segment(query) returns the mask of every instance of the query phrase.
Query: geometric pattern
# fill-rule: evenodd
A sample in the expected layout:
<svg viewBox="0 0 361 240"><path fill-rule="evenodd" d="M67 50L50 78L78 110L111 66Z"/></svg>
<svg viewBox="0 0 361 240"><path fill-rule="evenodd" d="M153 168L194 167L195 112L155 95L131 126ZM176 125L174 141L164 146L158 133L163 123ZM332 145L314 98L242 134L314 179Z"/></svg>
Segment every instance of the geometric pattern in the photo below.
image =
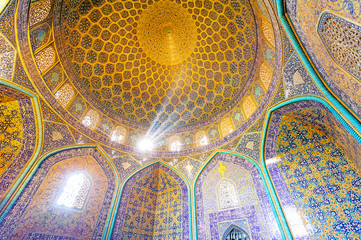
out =
<svg viewBox="0 0 361 240"><path fill-rule="evenodd" d="M203 122L221 111L236 99L248 80L254 64L257 46L255 21L250 4L246 1L223 2L215 1L195 2L189 1L183 3L166 0L146 3L136 0L131 2L113 1L109 3L104 1L98 1L92 4L89 0L75 1L63 1L59 24L60 31L56 32L55 38L59 38L57 45L59 51L64 51L63 63L76 87L97 109L103 109L104 113L112 116L124 118L129 121L148 126L154 121L156 126L160 124L173 124L177 127Z"/></svg>

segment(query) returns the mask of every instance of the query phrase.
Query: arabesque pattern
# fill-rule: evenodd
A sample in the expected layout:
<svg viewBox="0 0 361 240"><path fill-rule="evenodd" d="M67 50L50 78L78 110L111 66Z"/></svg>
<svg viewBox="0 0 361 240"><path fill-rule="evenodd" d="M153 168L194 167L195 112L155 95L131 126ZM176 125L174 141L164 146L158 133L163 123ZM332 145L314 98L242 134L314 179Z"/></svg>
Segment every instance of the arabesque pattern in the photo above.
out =
<svg viewBox="0 0 361 240"><path fill-rule="evenodd" d="M288 113L282 118L280 128L277 139L277 153L281 160L278 164L280 170L298 210L312 239L359 239L361 235L361 224L359 211L360 207L361 185L361 174L354 164L343 150L326 134L318 127L307 124L307 121L297 120L297 116L311 116L317 120L319 112L315 110L299 110L295 113Z"/></svg>

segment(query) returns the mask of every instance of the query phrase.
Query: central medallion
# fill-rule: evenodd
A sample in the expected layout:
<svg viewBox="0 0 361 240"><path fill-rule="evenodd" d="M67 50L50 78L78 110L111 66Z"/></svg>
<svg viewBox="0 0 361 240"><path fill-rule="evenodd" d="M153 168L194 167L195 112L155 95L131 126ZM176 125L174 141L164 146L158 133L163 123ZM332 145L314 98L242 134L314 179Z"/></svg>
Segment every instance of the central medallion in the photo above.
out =
<svg viewBox="0 0 361 240"><path fill-rule="evenodd" d="M165 65L175 65L185 61L191 54L196 46L197 38L197 28L195 22L185 8L175 2L169 1L158 1L144 10L140 17L139 24L137 28L138 36L140 47L144 50L145 54L158 63Z"/></svg>

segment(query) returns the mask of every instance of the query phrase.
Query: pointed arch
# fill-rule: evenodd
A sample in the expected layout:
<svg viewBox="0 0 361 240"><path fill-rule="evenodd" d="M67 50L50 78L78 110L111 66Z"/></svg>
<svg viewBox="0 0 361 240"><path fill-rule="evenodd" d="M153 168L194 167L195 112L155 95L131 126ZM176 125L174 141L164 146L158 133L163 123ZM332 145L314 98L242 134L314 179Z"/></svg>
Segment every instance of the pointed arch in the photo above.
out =
<svg viewBox="0 0 361 240"><path fill-rule="evenodd" d="M209 158L200 169L197 173L192 186L192 212L193 238L197 240L198 234L198 213L197 194L196 190L198 182L202 174L205 170L209 164L216 164L221 160L216 158L221 155L240 159L237 161L243 161L243 167L252 168L253 173L258 174L259 178L259 184L264 187L264 193L268 198L267 202L272 210L274 217L275 221L277 221L278 228L282 239L287 239L286 236L289 237L285 228L288 228L288 226L283 226L285 221L279 220L284 218L282 211L274 201L278 201L274 191L270 190L273 186L267 184L265 175L268 174L262 171L260 166L253 160L241 154L233 152L227 151L215 151ZM210 168L213 169L214 167Z"/></svg>
<svg viewBox="0 0 361 240"><path fill-rule="evenodd" d="M290 179L295 176L289 175L288 169L295 174L301 174L297 184L301 184L304 189L308 189L308 191L315 192L322 185L316 182L323 180L317 178L317 171L321 171L324 166L318 161L328 162L330 168L337 169L338 177L334 178L333 185L335 187L342 186L347 193L353 192L353 188L349 188L345 180L344 185L337 182L344 174L344 169L338 169L340 165L346 165L348 170L355 172L354 165L348 162L349 160L343 156L342 149L338 149L337 145L341 145L345 149L350 149L355 164L360 168L360 162L357 156L361 154L361 139L359 130L361 130L361 124L341 115L339 111L330 103L322 98L313 96L307 97L299 97L285 101L271 108L268 113L265 124L261 146L261 159L262 169L266 174L269 185L273 185L272 191L278 191L274 194L280 197L276 204L281 204L289 221L296 223L298 227L292 226L293 233L299 237L310 234L305 227L301 217L301 209L297 207L298 202L294 199L292 194L301 194L304 196L307 192L306 190L294 193L289 186L289 182L285 179ZM316 188L314 191L307 186L308 182L303 180L306 175L316 181L312 186ZM302 143L302 151L298 157L291 149L298 149L296 138ZM283 116L287 116L287 121L293 126L288 128L287 124L282 123ZM317 170L311 170L307 172L301 171L298 168L303 167L311 169L311 167ZM279 138L279 132L284 134L285 137ZM312 140L312 147L307 143ZM297 164L297 172L293 167ZM282 141L286 141L288 143L283 145ZM292 142L292 147L288 148L283 148L291 145ZM307 198L302 201L309 202ZM336 140L330 141L329 137ZM326 148L330 152L324 152ZM326 161L331 159L333 156L333 161ZM349 178L358 176L356 174ZM312 156L307 158L310 153ZM338 207L342 208L341 203ZM289 120L290 116L293 121ZM306 204L303 208L307 208Z"/></svg>
<svg viewBox="0 0 361 240"><path fill-rule="evenodd" d="M13 95L13 98L28 111L22 115L28 123L31 128L28 129L27 136L24 135L23 146L19 153L13 161L13 167L9 166L11 171L5 171L0 178L0 182L2 186L9 186L3 188L1 193L2 199L0 203L0 214L4 214L5 208L9 205L9 201L21 183L39 155L41 150L43 135L42 120L40 106L38 97L35 94L16 84L8 82L0 78L0 93L7 95Z"/></svg>
<svg viewBox="0 0 361 240"><path fill-rule="evenodd" d="M234 229L238 230L240 232L244 232L246 236L243 237L248 237L248 239L246 240L249 240L250 239L248 234L245 230L238 226L234 224L231 224L224 232L224 233L221 240L227 240L227 238L226 238L229 233Z"/></svg>
<svg viewBox="0 0 361 240"><path fill-rule="evenodd" d="M118 237L121 232L121 228L123 223L121 218L124 217L125 208L128 202L128 199L124 199L129 196L128 192L137 181L141 180L142 174L145 171L151 172L160 168L170 174L172 178L179 182L181 181L181 188L183 195L182 197L183 201L182 206L183 204L182 214L183 212L183 234L182 239L192 239L191 206L191 196L190 187L188 182L185 176L180 172L176 169L170 165L161 161L157 161L149 164L139 169L129 176L124 182L121 188L119 197L117 205L114 212L114 217L110 229L110 234L107 239L112 239Z"/></svg>
<svg viewBox="0 0 361 240"><path fill-rule="evenodd" d="M16 228L18 222L21 221L21 217L17 217L19 212L24 213L32 199L33 198L28 196L34 196L39 188L42 187L45 176L48 177L50 171L53 171L55 166L64 162L64 166L73 166L66 163L68 161L74 161L73 158L83 158L90 155L102 171L107 180L107 187L104 191L104 199L101 203L101 209L99 212L92 234L92 238L105 238L105 237L109 231L109 224L112 220L113 214L112 214L116 205L117 196L119 193L119 175L113 163L102 149L97 145L84 145L82 146L75 146L58 149L48 153L40 158L35 162L16 192L12 197L11 203L7 207L0 217L0 222L9 225L8 227L3 227L0 233L1 236L10 236ZM56 233L45 233L44 231L43 235L51 235ZM53 221L52 224L58 224L59 222ZM53 199L55 202L55 197Z"/></svg>

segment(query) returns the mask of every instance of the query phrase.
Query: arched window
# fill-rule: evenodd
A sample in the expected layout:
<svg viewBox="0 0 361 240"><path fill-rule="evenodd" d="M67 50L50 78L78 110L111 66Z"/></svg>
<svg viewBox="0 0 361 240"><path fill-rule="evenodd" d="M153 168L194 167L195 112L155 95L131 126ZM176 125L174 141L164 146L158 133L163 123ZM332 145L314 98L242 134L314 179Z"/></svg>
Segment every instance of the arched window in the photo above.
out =
<svg viewBox="0 0 361 240"><path fill-rule="evenodd" d="M51 7L51 1L49 0L40 0L38 1L33 1L30 6L29 15L29 25L31 26L44 20L49 14Z"/></svg>
<svg viewBox="0 0 361 240"><path fill-rule="evenodd" d="M233 126L232 121L231 119L227 117L228 118L224 118L221 122L220 129L221 127L221 132L223 137L228 135L229 134L233 132Z"/></svg>
<svg viewBox="0 0 361 240"><path fill-rule="evenodd" d="M74 90L72 86L70 84L66 83L54 94L55 98L59 101L62 106L65 107L70 103L73 98L75 94L74 95Z"/></svg>
<svg viewBox="0 0 361 240"><path fill-rule="evenodd" d="M100 117L98 113L94 110L89 110L84 117L82 121L83 125L93 130L97 127L99 120L100 122Z"/></svg>
<svg viewBox="0 0 361 240"><path fill-rule="evenodd" d="M219 205L220 209L224 209L238 206L238 197L237 193L236 188L233 182L224 179L219 185L217 189L217 193L219 202Z"/></svg>
<svg viewBox="0 0 361 240"><path fill-rule="evenodd" d="M196 144L197 147L204 146L208 144L208 138L205 131L201 130L203 131L198 131L195 136L195 140Z"/></svg>
<svg viewBox="0 0 361 240"><path fill-rule="evenodd" d="M181 149L181 141L179 136L171 136L168 141L169 142L168 147L170 151L180 151Z"/></svg>
<svg viewBox="0 0 361 240"><path fill-rule="evenodd" d="M119 143L123 143L125 139L126 135L126 129L124 127L120 126L116 126L113 131L111 136L111 140Z"/></svg>
<svg viewBox="0 0 361 240"><path fill-rule="evenodd" d="M361 79L361 70L360 61L361 57L360 44L361 26L352 23L331 13L324 13L321 18L318 29L322 41L332 58L340 65L345 69L356 77L356 78Z"/></svg>
<svg viewBox="0 0 361 240"><path fill-rule="evenodd" d="M42 73L50 67L50 66L54 64L56 56L53 47L47 47L47 48L38 53L35 57L36 62L39 69L41 73Z"/></svg>
<svg viewBox="0 0 361 240"><path fill-rule="evenodd" d="M249 240L250 238L248 234L242 229L238 227L233 227L227 234L223 240Z"/></svg>
<svg viewBox="0 0 361 240"><path fill-rule="evenodd" d="M82 208L86 199L88 193L90 189L90 181L86 174L82 173L78 173L69 177L63 189L61 194L56 203L57 205L71 208L80 209Z"/></svg>

